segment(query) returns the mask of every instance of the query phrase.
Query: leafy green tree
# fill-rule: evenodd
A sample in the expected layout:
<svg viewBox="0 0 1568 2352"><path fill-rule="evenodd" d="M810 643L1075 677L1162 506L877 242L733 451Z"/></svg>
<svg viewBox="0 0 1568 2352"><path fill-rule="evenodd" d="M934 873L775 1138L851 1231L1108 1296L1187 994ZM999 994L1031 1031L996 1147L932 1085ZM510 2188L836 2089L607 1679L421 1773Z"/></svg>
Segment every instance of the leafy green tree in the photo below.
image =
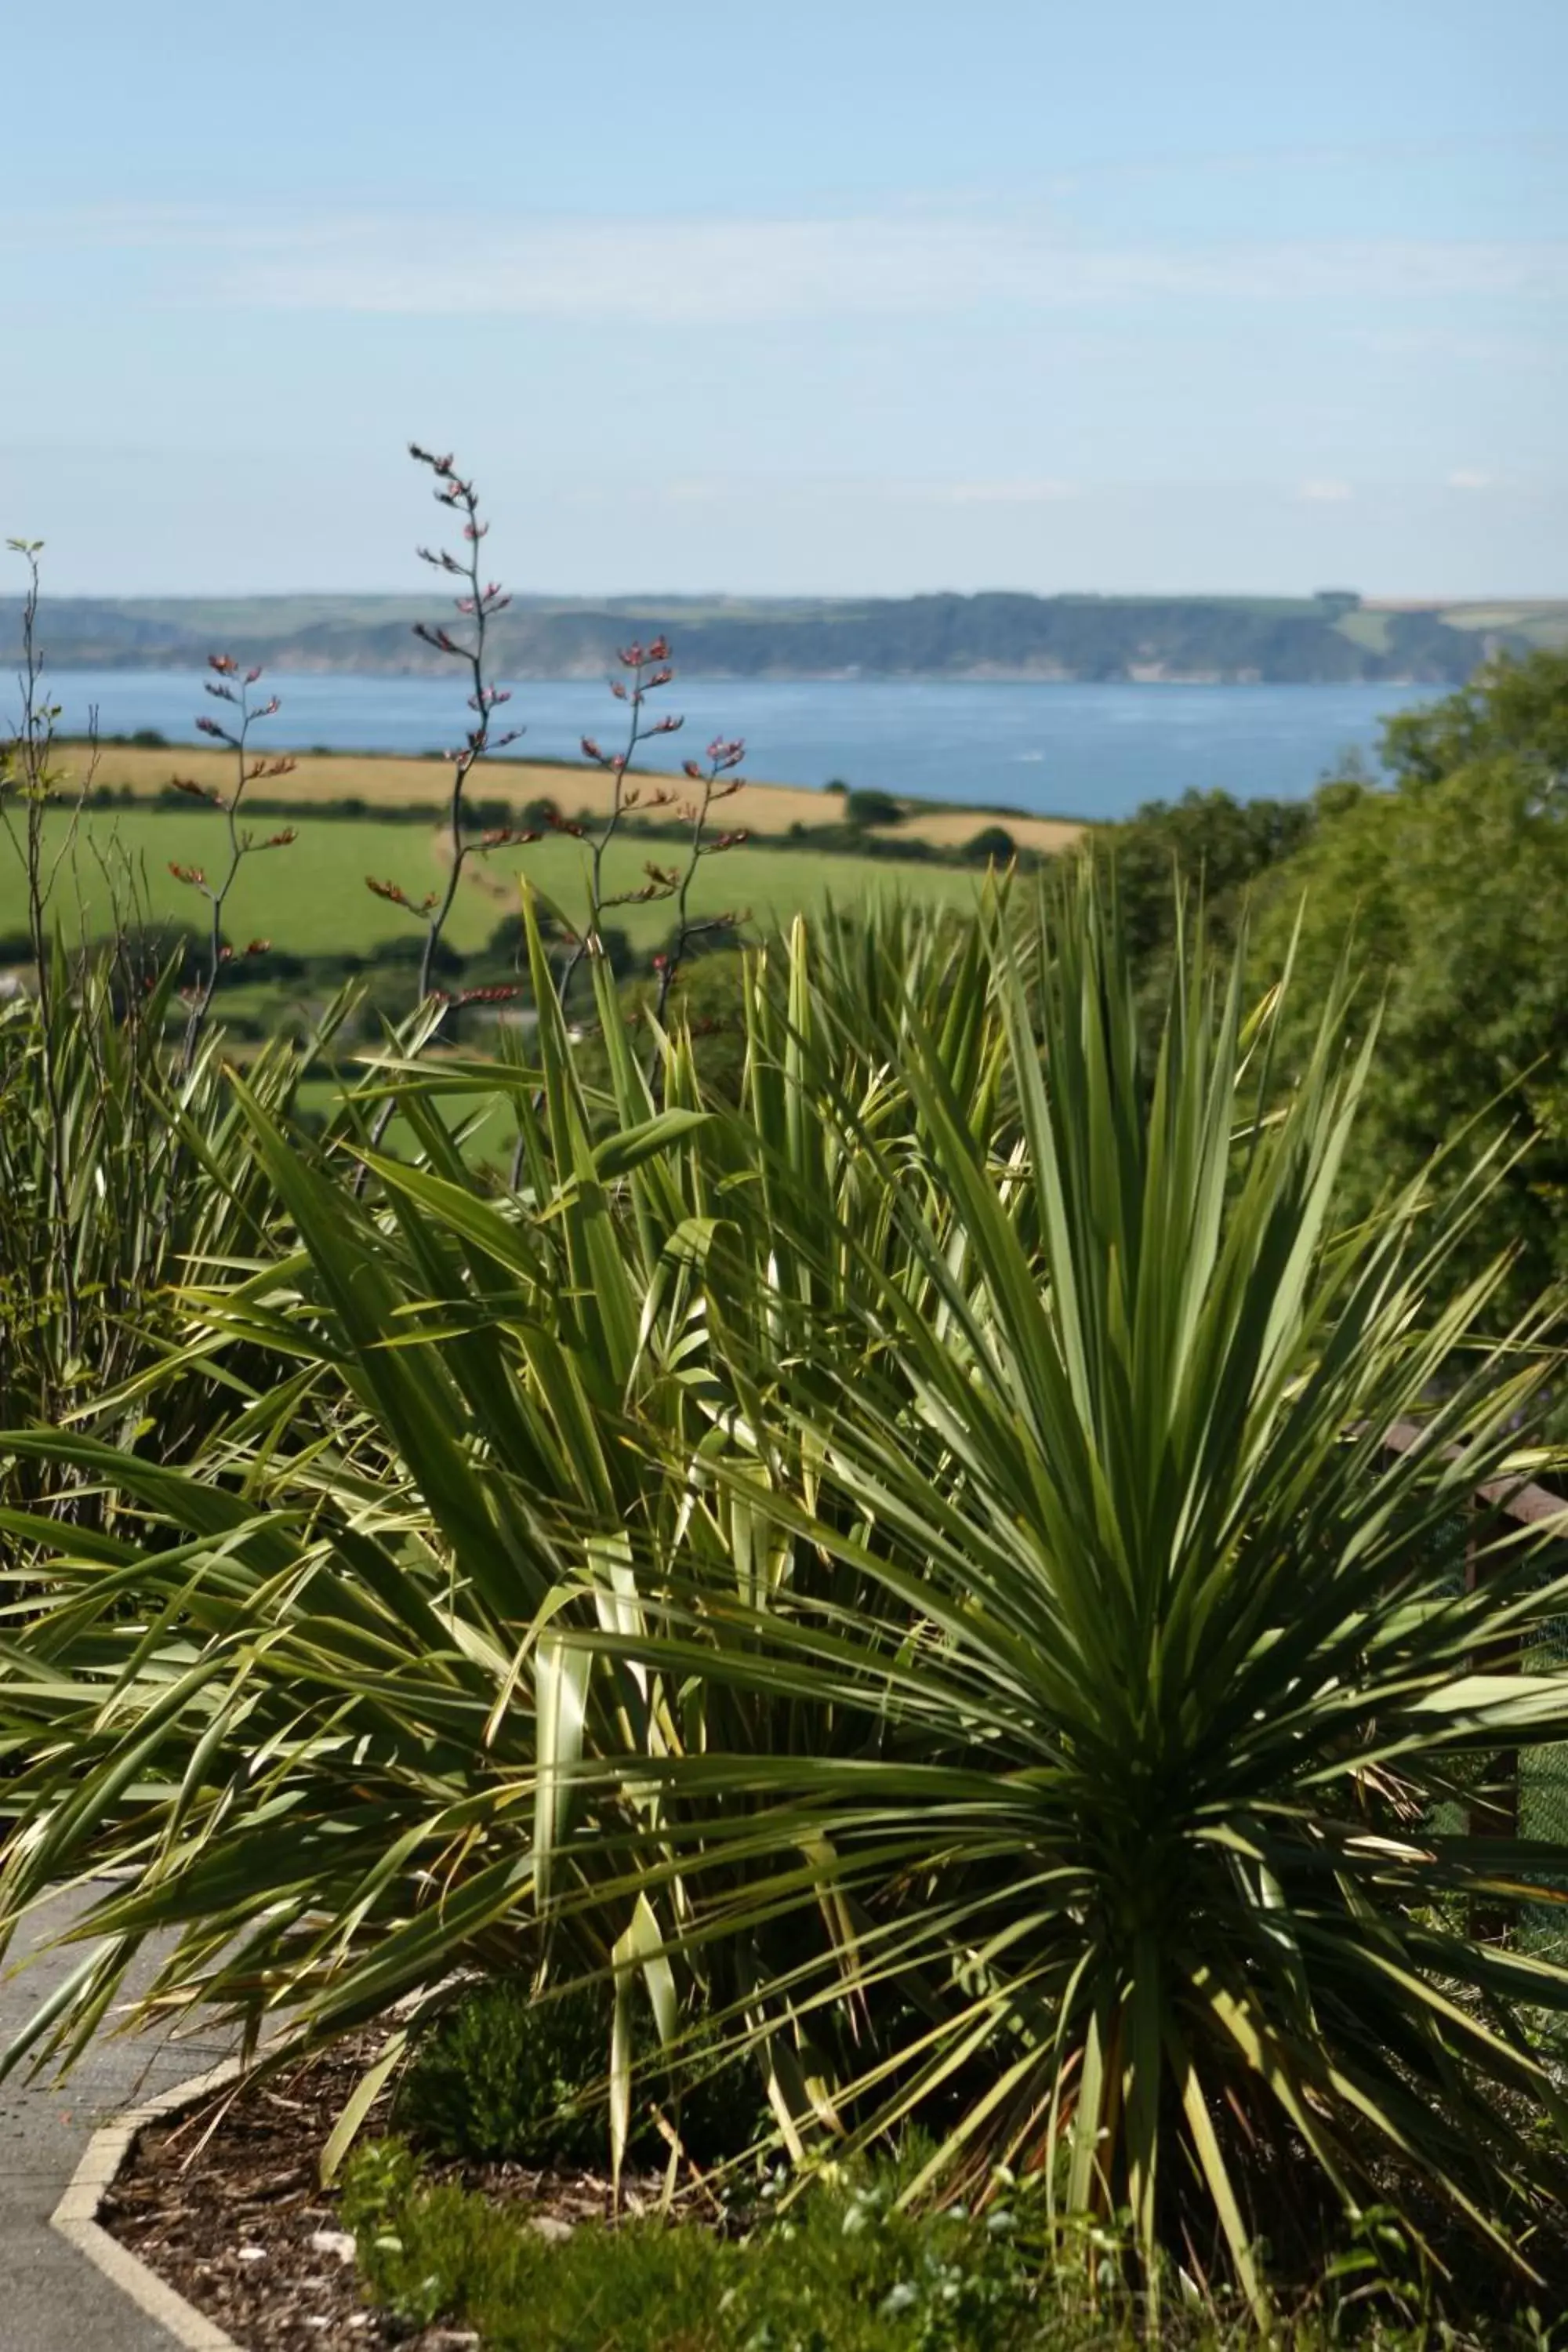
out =
<svg viewBox="0 0 1568 2352"><path fill-rule="evenodd" d="M1346 1174L1354 1192L1367 1202L1465 1130L1451 1157L1451 1181L1485 1151L1522 1151L1496 1191L1470 1256L1505 1246L1517 1254L1509 1302L1518 1305L1568 1272L1568 1124L1563 1085L1568 1043L1568 655L1538 654L1522 662L1499 662L1458 693L1387 723L1383 750L1388 786L1346 778L1320 791L1311 841L1273 881L1264 940L1272 962L1282 969L1295 931L1298 1019L1325 992L1347 947L1361 972L1357 1022L1384 1010L1365 1109Z"/></svg>
<svg viewBox="0 0 1568 2352"><path fill-rule="evenodd" d="M1242 803L1223 791L1189 791L1179 801L1145 803L1130 820L1103 829L1094 838L1094 855L1114 879L1122 930L1139 984L1141 1003L1151 1035L1159 1031L1178 961L1177 930L1184 897L1189 908L1201 898L1205 938L1224 955L1234 948L1246 898L1261 877L1296 852L1310 835L1317 817L1311 803L1259 800Z"/></svg>
<svg viewBox="0 0 1568 2352"><path fill-rule="evenodd" d="M981 865L991 863L1005 865L1012 862L1016 855L1016 844L1011 834L1000 824L992 824L975 834L964 846L963 855L966 862Z"/></svg>
<svg viewBox="0 0 1568 2352"><path fill-rule="evenodd" d="M867 788L849 791L846 796L844 810L845 821L852 826L867 829L894 826L902 823L906 812L895 796L883 791Z"/></svg>
<svg viewBox="0 0 1568 2352"><path fill-rule="evenodd" d="M1540 651L1520 659L1503 659L1490 664L1465 687L1435 703L1399 714L1384 724L1382 751L1383 762L1401 786L1437 782L1464 766L1508 753L1536 772L1545 786L1562 790L1568 776L1568 654Z"/></svg>

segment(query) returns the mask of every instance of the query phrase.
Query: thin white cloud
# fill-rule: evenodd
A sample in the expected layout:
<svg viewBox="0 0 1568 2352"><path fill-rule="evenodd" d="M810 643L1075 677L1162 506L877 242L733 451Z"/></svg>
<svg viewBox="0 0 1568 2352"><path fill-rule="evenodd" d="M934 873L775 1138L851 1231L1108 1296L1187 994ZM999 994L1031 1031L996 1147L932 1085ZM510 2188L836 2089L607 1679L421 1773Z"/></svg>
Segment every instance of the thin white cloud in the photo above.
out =
<svg viewBox="0 0 1568 2352"><path fill-rule="evenodd" d="M896 475L792 475L789 497L836 501L847 493L890 506L1055 506L1065 499L1081 498L1081 484L1057 479L1056 475L1000 475L971 480L903 480ZM684 475L655 490L662 506L720 506L730 499L775 491L775 481L754 475Z"/></svg>
<svg viewBox="0 0 1568 2352"><path fill-rule="evenodd" d="M732 486L721 477L676 478L660 486L660 495L664 502L673 506L701 507L718 504L730 495Z"/></svg>
<svg viewBox="0 0 1568 2352"><path fill-rule="evenodd" d="M1396 358L1430 358L1441 361L1459 360L1496 366L1528 368L1547 363L1553 352L1553 342L1543 333L1479 331L1449 325L1359 326L1342 332L1342 340L1358 350Z"/></svg>
<svg viewBox="0 0 1568 2352"><path fill-rule="evenodd" d="M1463 492L1481 492L1494 486L1496 477L1491 472L1474 468L1458 468L1447 475L1447 486L1452 489Z"/></svg>
<svg viewBox="0 0 1568 2352"><path fill-rule="evenodd" d="M947 506L1011 507L1055 503L1079 495L1077 484L1050 477L1020 478L976 479L895 485L892 495Z"/></svg>
<svg viewBox="0 0 1568 2352"><path fill-rule="evenodd" d="M492 314L712 327L821 315L949 315L1000 304L1023 312L1169 299L1266 302L1318 298L1568 297L1568 241L1323 239L1113 247L1083 243L1045 219L911 210L845 218L400 217L385 214L189 213L165 206L110 211L66 210L0 230L0 247L59 254L136 254L161 291L252 307L447 316Z"/></svg>
<svg viewBox="0 0 1568 2352"><path fill-rule="evenodd" d="M242 291L267 306L451 315L493 312L582 319L617 317L646 323L733 323L816 315L952 313L999 303L1027 310L1161 299L1205 298L1261 301L1317 296L1568 294L1568 247L1451 244L1291 244L1193 248L1106 249L1078 247L1048 232L957 222L867 219L842 221L561 223L435 240L420 231L406 243L355 228L334 248L321 241L257 267Z"/></svg>
<svg viewBox="0 0 1568 2352"><path fill-rule="evenodd" d="M1353 498L1352 487L1342 479L1331 478L1312 478L1300 482L1296 494L1300 502L1310 504L1342 504L1351 502Z"/></svg>
<svg viewBox="0 0 1568 2352"><path fill-rule="evenodd" d="M1082 496L1081 485L1058 478L903 478L892 477L791 476L788 495L794 500L840 501L847 494L897 507L1014 509L1058 503ZM777 481L764 477L713 475L678 478L653 489L654 502L679 508L711 507L761 493L765 496L777 492Z"/></svg>

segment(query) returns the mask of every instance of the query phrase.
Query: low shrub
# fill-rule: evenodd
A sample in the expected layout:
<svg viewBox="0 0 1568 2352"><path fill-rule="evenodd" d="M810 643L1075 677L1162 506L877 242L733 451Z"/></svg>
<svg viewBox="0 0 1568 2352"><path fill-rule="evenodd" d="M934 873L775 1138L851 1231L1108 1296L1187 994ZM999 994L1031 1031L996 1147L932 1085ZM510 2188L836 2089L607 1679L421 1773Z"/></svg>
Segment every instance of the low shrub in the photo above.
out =
<svg viewBox="0 0 1568 2352"><path fill-rule="evenodd" d="M594 2095L605 2072L609 2045L608 2003L591 1990L579 1990L554 2000L535 2000L525 1983L501 1979L479 1988L440 2015L423 2037L398 2092L396 2119L422 2145L443 2156L482 2159L593 2160L604 2155L605 2134L603 2103Z"/></svg>
<svg viewBox="0 0 1568 2352"><path fill-rule="evenodd" d="M605 2163L609 2156L605 2095L611 2039L612 2001L606 1987L580 1987L559 1996L535 1997L524 1979L501 1978L478 1986L437 2018L422 2038L398 2092L395 2114L399 2127L435 2155L474 2160ZM741 2068L715 2063L713 2041L699 2032L672 2072L649 2025L638 2032L634 2047L633 2154L658 2160L667 2146L652 2119L654 2105L674 2126L692 2160L707 2165L746 2151L764 2126L764 2108L754 2081Z"/></svg>
<svg viewBox="0 0 1568 2352"><path fill-rule="evenodd" d="M489 2352L1024 2352L1026 2346L1090 2340L1091 2324L1048 2336L1041 2331L1033 2267L1013 2244L1005 2211L983 2224L959 2213L920 2220L895 2208L896 2178L887 2170L819 2187L784 2213L763 2212L746 2236L702 2225L637 2219L617 2227L584 2223L560 2244L535 2230L529 2216L455 2187L424 2182L407 2147L389 2140L362 2150L348 2169L342 2208L370 2296L405 2323L422 2326L447 2316L474 2328ZM1109 2342L1103 2318L1091 2326L1098 2344Z"/></svg>
<svg viewBox="0 0 1568 2352"><path fill-rule="evenodd" d="M408 2146L394 2137L361 2147L346 2169L342 2215L353 2235L365 2294L411 2328L446 2319L475 2331L488 2352L1131 2352L1153 2345L1180 2352L1253 2352L1259 2340L1254 2321L1232 2301L1172 2295L1152 2334L1147 2308L1121 2284L1113 2233L1089 2234L1053 2266L1044 2256L1037 2186L1004 2178L985 2212L911 2213L898 2200L912 2162L827 2173L803 2196L781 2207L769 2180L750 2210L711 2208L707 2221L637 2217L618 2225L579 2223L564 2240L539 2228L528 2210L425 2177ZM1270 2339L1280 2352L1552 2352L1561 2335L1534 2307L1455 2321L1434 2313L1412 2270L1409 2240L1372 2210L1309 2303L1277 2319Z"/></svg>

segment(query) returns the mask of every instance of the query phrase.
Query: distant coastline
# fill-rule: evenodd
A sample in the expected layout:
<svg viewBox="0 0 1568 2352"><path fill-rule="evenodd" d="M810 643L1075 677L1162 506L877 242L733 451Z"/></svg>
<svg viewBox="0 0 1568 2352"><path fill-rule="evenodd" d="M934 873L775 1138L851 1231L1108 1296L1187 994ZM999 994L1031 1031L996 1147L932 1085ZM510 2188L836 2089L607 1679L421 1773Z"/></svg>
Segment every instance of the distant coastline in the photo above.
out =
<svg viewBox="0 0 1568 2352"><path fill-rule="evenodd" d="M1347 761L1376 762L1380 729L1389 717L1447 689L1383 681L1229 685L974 679L955 677L708 679L681 671L667 700L685 731L646 744L638 759L678 774L683 759L716 737L746 740L748 773L820 794L831 782L981 809L1014 807L1039 816L1109 819L1189 789L1226 791L1238 799L1300 797ZM464 678L454 666L441 675L292 674L239 641L238 651L267 665L262 694L278 693L281 709L263 723L267 752L326 759L318 782L328 799L346 789L337 770L355 753L441 755L467 723ZM131 775L120 753L146 751L159 782L182 770L213 707L202 690L205 671L191 659L177 668L51 669L49 685L61 738L94 729L105 751L104 780L118 785ZM621 677L612 654L597 674L542 680L517 678L508 719L524 730L497 764L510 771L531 761L578 763L584 730L607 741L623 731L626 714L606 696L606 679Z"/></svg>
<svg viewBox="0 0 1568 2352"><path fill-rule="evenodd" d="M1568 599L1419 605L1363 600L1352 591L1326 591L1311 598L1034 596L1004 593L877 600L640 598L595 602L519 597L494 625L496 673L519 680L601 678L627 638L668 633L682 677L712 680L1058 682L1184 686L1382 683L1425 687L1461 684L1489 654L1568 643ZM439 613L439 604L408 597L345 594L197 599L51 599L40 632L48 666L57 670L195 668L220 647L296 675L446 676L450 666L413 636L413 622ZM13 665L19 648L19 606L0 602L0 660Z"/></svg>

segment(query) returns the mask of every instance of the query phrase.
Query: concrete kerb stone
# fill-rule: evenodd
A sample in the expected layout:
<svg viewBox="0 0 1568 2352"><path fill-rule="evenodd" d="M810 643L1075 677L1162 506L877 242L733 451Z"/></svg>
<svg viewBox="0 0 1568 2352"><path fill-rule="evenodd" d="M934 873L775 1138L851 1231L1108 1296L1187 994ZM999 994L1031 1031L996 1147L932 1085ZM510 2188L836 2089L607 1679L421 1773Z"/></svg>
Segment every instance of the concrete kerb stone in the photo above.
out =
<svg viewBox="0 0 1568 2352"><path fill-rule="evenodd" d="M107 2279L188 2352L244 2352L232 2337L197 2310L102 2227L98 2216L142 2130L224 2088L242 2074L241 2063L234 2058L125 2112L93 2134L70 2181L50 2218L50 2226L71 2244Z"/></svg>

